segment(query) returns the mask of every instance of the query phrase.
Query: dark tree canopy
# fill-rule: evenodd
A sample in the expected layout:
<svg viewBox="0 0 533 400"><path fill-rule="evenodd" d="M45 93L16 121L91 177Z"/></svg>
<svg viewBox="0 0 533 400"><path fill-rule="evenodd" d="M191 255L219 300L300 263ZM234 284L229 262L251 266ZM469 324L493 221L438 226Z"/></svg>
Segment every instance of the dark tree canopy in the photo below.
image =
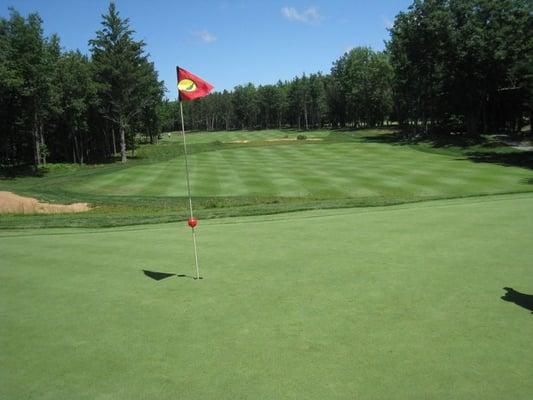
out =
<svg viewBox="0 0 533 400"><path fill-rule="evenodd" d="M391 63L395 72L394 88L397 117L403 123L411 122L417 129L420 125L425 133L433 127L448 132L452 130L465 130L472 135L494 131L515 131L521 128L523 115L531 112L531 72L533 45L533 2L525 0L415 0L407 12L400 13L396 18L388 45Z"/></svg>

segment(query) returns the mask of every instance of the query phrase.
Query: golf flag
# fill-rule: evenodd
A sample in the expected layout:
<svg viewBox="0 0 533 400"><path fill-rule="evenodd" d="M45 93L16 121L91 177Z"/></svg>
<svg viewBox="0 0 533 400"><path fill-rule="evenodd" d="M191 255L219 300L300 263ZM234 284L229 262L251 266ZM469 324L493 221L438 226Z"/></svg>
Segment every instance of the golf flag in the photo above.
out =
<svg viewBox="0 0 533 400"><path fill-rule="evenodd" d="M190 218L188 220L188 224L192 231L193 244L196 270L196 279L202 279L199 274L199 268L195 229L198 222L196 218L194 218L193 211L191 191L189 175L189 170L187 158L187 149L185 135L185 127L183 113L183 101L188 101L207 96L213 88L213 86L204 80L189 72L179 67L176 67L177 75L179 101L183 142L185 167L185 171L189 203Z"/></svg>
<svg viewBox="0 0 533 400"><path fill-rule="evenodd" d="M177 76L179 99L181 101L187 101L196 99L208 95L213 88L213 86L204 80L189 72L177 66Z"/></svg>

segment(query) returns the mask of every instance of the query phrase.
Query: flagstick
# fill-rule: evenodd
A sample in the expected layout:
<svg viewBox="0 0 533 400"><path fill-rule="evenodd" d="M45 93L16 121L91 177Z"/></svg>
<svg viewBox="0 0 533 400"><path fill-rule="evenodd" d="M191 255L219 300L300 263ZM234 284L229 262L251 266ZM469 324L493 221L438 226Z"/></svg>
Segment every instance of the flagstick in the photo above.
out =
<svg viewBox="0 0 533 400"><path fill-rule="evenodd" d="M186 178L188 194L190 215L190 218L193 218L193 213L191 192L190 187L189 172L187 156L187 151L184 126L183 108L181 100L180 103L180 109L182 132L184 150L184 154L186 173ZM192 227L192 233L194 252L195 257L196 275L196 279L200 279L199 272L199 268L197 248L196 241L195 229L196 228Z"/></svg>

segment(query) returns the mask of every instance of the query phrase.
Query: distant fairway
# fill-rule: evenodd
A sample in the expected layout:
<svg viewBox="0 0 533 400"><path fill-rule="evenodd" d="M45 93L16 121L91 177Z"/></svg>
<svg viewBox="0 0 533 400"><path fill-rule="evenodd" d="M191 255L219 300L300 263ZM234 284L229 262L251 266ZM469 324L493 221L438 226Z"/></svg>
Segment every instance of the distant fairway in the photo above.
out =
<svg viewBox="0 0 533 400"><path fill-rule="evenodd" d="M469 147L434 147L427 143L409 144L392 141L393 129L348 131L307 131L308 140L295 140L299 132L278 130L195 133L187 135L192 190L197 216L203 219L249 215L260 215L314 209L379 206L431 200L498 194L533 192L533 174L531 162L527 157L533 157L533 152L521 152L492 141ZM159 144L139 146L135 157L126 164L114 163L94 166L56 165L42 176L0 180L0 189L63 204L85 202L94 205L89 213L57 216L27 216L0 215L0 228L29 227L103 227L179 221L186 219L188 210L182 140L179 134L175 133L169 138L165 137ZM472 154L481 154L476 163ZM511 162L485 161L503 159Z"/></svg>
<svg viewBox="0 0 533 400"><path fill-rule="evenodd" d="M173 277L155 282L141 270L192 275L193 269L189 230L182 223L111 229L52 229L0 232L2 251L0 274L0 345L2 349L0 398L5 399L243 399L530 399L533 392L533 342L531 338L533 316L528 310L501 299L505 285L533 296L533 193L430 202L388 207L320 211L204 221L198 230L203 281Z"/></svg>
<svg viewBox="0 0 533 400"><path fill-rule="evenodd" d="M229 149L223 147L190 155L190 164L193 196L275 196L337 198L360 197L398 197L403 198L452 197L479 194L517 192L533 189L525 180L533 175L525 170L486 164L477 164L453 156L422 152L407 146L396 146L360 141L338 141L350 138L349 134L330 137L331 132L311 132L308 136L325 140L302 142L266 141L282 137L280 130L254 133L215 133L190 135L188 139L192 145L217 140L232 145ZM182 157L123 169L112 173L97 175L69 185L69 190L94 194L130 196L185 196L184 164ZM231 142L245 139L250 143L236 144ZM179 145L180 138L177 134L171 139Z"/></svg>

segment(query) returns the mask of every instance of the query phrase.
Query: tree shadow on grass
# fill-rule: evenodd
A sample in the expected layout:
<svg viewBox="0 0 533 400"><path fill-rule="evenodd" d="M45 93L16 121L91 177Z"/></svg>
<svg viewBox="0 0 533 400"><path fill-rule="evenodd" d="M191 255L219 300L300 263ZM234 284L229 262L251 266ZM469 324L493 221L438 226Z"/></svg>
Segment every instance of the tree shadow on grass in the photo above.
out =
<svg viewBox="0 0 533 400"><path fill-rule="evenodd" d="M400 131L396 131L392 132L376 135L364 136L361 138L364 142L371 143L391 144L398 145L406 145L414 143L414 142L407 133Z"/></svg>
<svg viewBox="0 0 533 400"><path fill-rule="evenodd" d="M473 136L462 134L458 134L454 135L433 133L434 134L417 134L411 131L405 130L397 130L377 135L362 136L363 141L370 143L380 143L398 145L412 145L425 143L435 148L456 147L464 149L476 145L481 145L484 147L496 147L500 145L499 143L489 142L484 136Z"/></svg>
<svg viewBox="0 0 533 400"><path fill-rule="evenodd" d="M396 145L408 145L425 144L437 149L456 148L459 154L476 163L491 163L506 166L518 167L528 169L533 169L533 151L529 151L520 150L512 151L505 143L500 140L489 140L483 136L453 135L436 134L425 136L417 136L410 132L406 131L396 131L377 135L363 136L362 141L369 143L376 143ZM484 151L468 151L470 146L476 146ZM500 149L494 151L491 149Z"/></svg>
<svg viewBox="0 0 533 400"><path fill-rule="evenodd" d="M472 161L476 162L493 163L504 166L511 166L524 168L529 169L533 169L533 151L521 151L519 152L506 153L488 152L476 152L468 154L468 158Z"/></svg>
<svg viewBox="0 0 533 400"><path fill-rule="evenodd" d="M154 280L158 281L169 278L175 276L179 278L188 278L195 279L195 277L189 275L183 274L168 273L145 270L143 268L142 272L143 271L144 275Z"/></svg>
<svg viewBox="0 0 533 400"><path fill-rule="evenodd" d="M524 294L517 291L512 288L506 287L504 289L507 293L501 297L502 300L514 303L519 306L525 308L533 313L533 295Z"/></svg>
<svg viewBox="0 0 533 400"><path fill-rule="evenodd" d="M38 169L33 166L29 165L23 165L25 166L5 167L0 167L0 178L5 179L12 179L22 177L43 177L48 171L42 168L38 168Z"/></svg>

